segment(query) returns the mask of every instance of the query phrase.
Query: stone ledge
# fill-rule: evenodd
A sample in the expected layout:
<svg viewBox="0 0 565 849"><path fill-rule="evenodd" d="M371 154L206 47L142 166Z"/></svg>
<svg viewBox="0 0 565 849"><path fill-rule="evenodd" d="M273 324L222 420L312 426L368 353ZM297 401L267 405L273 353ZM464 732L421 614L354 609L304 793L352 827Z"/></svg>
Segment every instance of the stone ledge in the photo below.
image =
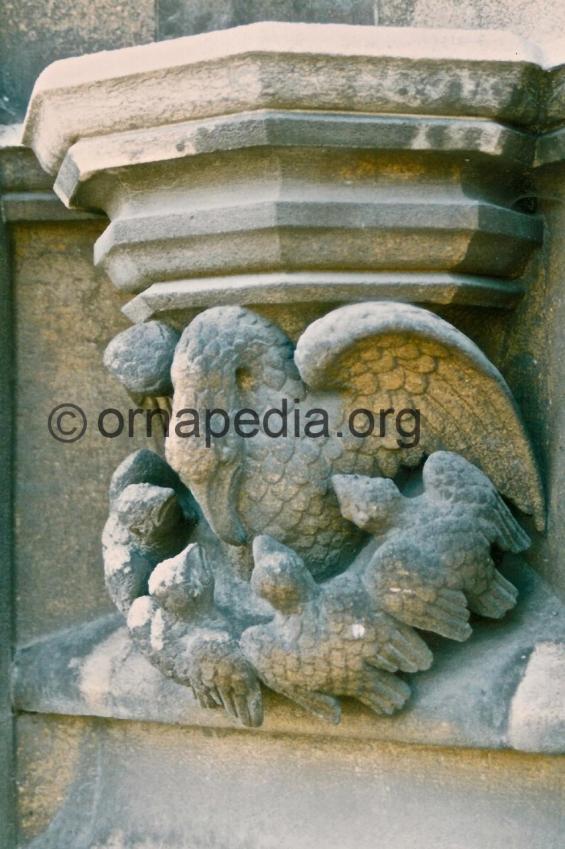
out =
<svg viewBox="0 0 565 849"><path fill-rule="evenodd" d="M537 141L534 165L540 167L565 162L565 128L561 128L551 132L547 133L540 136Z"/></svg>
<svg viewBox="0 0 565 849"><path fill-rule="evenodd" d="M563 607L542 581L516 558L507 564L507 575L519 586L521 602L503 622L477 621L472 639L461 645L434 639L435 664L429 672L410 677L414 695L406 710L392 718L379 718L355 702L345 703L340 726L328 725L307 715L297 706L271 693L265 693L266 715L264 726L248 733L305 734L392 741L440 746L500 749L505 748L550 754L565 753L564 709L558 695L565 679L565 631ZM14 678L14 706L18 711L70 715L93 716L191 726L240 728L220 711L208 711L200 709L187 689L165 678L134 650L120 616L110 616L21 648L16 655ZM537 692L544 681L555 697L529 698L532 688ZM559 648L552 649L551 663L545 663L548 643Z"/></svg>
<svg viewBox="0 0 565 849"><path fill-rule="evenodd" d="M368 273L354 272L279 273L232 275L155 283L124 306L122 312L134 323L162 317L168 313L220 305L289 304L301 302L335 303L387 299L414 303L459 304L505 308L512 308L524 293L524 287L520 282L467 275L387 272Z"/></svg>
<svg viewBox="0 0 565 849"><path fill-rule="evenodd" d="M0 217L7 223L18 223L36 221L61 221L65 222L87 220L95 218L104 220L105 216L99 213L66 208L51 188L52 181L41 169L32 151L21 144L21 125L11 125L0 131Z"/></svg>
<svg viewBox="0 0 565 849"><path fill-rule="evenodd" d="M120 290L137 293L158 280L183 278L189 269L193 277L275 271L377 271L386 270L431 272L444 269L477 275L516 277L523 271L531 250L543 240L542 220L492 203L432 196L418 200L381 199L376 192L374 202L328 200L286 200L255 202L252 195L246 203L242 195L238 203L191 210L115 219L96 242L94 256Z"/></svg>
<svg viewBox="0 0 565 849"><path fill-rule="evenodd" d="M523 751L556 754L565 751L565 644L550 642L542 642L537 645L531 655L523 677L518 687L512 703L509 722L508 738L512 747Z"/></svg>
<svg viewBox="0 0 565 849"><path fill-rule="evenodd" d="M557 126L562 112L561 46L553 46L549 60L543 48L505 32L393 28L269 22L54 63L38 79L24 128L24 141L32 146L44 168L57 176L55 190L67 205L106 212L112 222L97 244L95 255L118 288L135 293L164 281L273 273L408 271L498 278L519 278L542 239L542 222L532 213L530 176L540 126Z"/></svg>
<svg viewBox="0 0 565 849"><path fill-rule="evenodd" d="M105 216L97 213L66 208L53 192L10 192L1 195L2 218L8 223L40 221L77 221L93 219L105 220Z"/></svg>
<svg viewBox="0 0 565 849"><path fill-rule="evenodd" d="M538 116L538 102L534 92L544 53L539 47L507 32L451 30L418 30L397 28L312 24L276 23L256 24L154 44L60 61L48 67L37 80L27 116L23 142L32 146L45 170L55 174L70 146L80 138L253 109L272 108L480 116L520 124L531 124Z"/></svg>
<svg viewBox="0 0 565 849"><path fill-rule="evenodd" d="M257 111L164 125L146 130L125 131L80 140L69 149L58 173L54 189L67 205L81 206L81 196L88 204L88 193L84 193L84 186L111 168L114 178L131 167L135 168L205 155L264 148L314 148L358 150L401 151L452 154L468 157L489 157L517 167L526 167L532 164L536 136L487 120L455 117L445 118L337 113L256 110Z"/></svg>

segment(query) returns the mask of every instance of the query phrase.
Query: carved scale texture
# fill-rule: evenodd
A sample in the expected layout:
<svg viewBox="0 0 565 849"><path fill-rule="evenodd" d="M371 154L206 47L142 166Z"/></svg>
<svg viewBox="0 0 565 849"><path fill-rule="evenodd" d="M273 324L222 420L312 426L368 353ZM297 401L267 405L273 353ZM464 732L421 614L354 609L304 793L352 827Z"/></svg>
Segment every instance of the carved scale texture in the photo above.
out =
<svg viewBox="0 0 565 849"><path fill-rule="evenodd" d="M413 672L428 668L432 660L431 652L415 632L399 623L375 606L362 584L361 577L356 570L337 577L320 586L313 581L307 585L300 601L291 611L278 611L271 623L250 628L241 637L242 649L267 685L302 704L310 710L336 722L339 717L338 705L330 696L344 695L356 698L378 713L392 713L404 704L410 693L408 686L391 674L399 670ZM303 561L294 559L292 553L269 537L260 537L256 546L256 568L258 577L270 567L268 547L294 570L297 581L301 578L299 570L306 570Z"/></svg>
<svg viewBox="0 0 565 849"><path fill-rule="evenodd" d="M503 378L471 341L446 322L425 310L401 304L373 303L339 308L312 324L299 339L295 357L292 343L277 326L250 311L237 307L219 307L202 312L183 333L175 355L172 372L174 387L173 417L182 408L223 408L232 415L246 406L261 414L286 399L291 413L296 401L302 412L317 406L328 411L330 437L313 439L305 436L271 439L262 432L246 440L232 432L206 448L203 438L180 439L170 436L166 457L195 495L219 537L226 538L222 524L230 513L240 521L250 542L255 534L267 533L298 551L315 577L326 575L348 562L361 543L360 533L341 516L330 482L333 473L395 476L400 465L416 465L424 455L442 448L457 451L484 469L501 491L527 512L535 512L539 524L543 523L543 502L536 468L512 398ZM419 409L421 417L420 445L400 448L393 418L388 417L386 436L354 437L346 425L351 411L360 408L372 410L378 422L381 410ZM220 489L217 483L231 466L230 485Z"/></svg>
<svg viewBox="0 0 565 849"><path fill-rule="evenodd" d="M372 531L379 535L380 543L369 558L358 558L348 571L319 585L313 580L296 554L270 537L257 537L254 544L255 566L252 583L256 591L271 603L276 612L271 622L249 628L241 637L241 647L266 685L290 697L314 712L336 722L340 711L333 695L353 696L379 713L391 713L403 705L408 695L406 685L391 674L397 671L413 672L428 668L433 658L413 627L462 641L470 637L469 609L492 618L501 618L516 602L517 590L498 572L490 555L491 544L516 552L526 549L530 542L486 476L464 459L449 452L437 452L428 459L424 468L425 493L417 498L404 498L397 489L395 497L382 502L383 490L360 477L352 477L339 497L348 515L366 524L370 505L383 508L372 513Z"/></svg>

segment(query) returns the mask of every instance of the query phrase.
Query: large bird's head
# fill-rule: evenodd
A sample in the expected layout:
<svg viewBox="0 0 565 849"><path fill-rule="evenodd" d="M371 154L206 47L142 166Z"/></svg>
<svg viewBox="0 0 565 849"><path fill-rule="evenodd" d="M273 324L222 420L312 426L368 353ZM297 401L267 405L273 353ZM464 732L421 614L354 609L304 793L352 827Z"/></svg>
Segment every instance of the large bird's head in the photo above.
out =
<svg viewBox="0 0 565 849"><path fill-rule="evenodd" d="M232 545L242 545L248 540L250 533L243 523L238 511L239 490L245 468L246 440L235 428L235 414L248 407L259 414L272 405L273 389L279 397L288 377L298 380L291 343L281 331L265 319L241 307L216 307L199 314L185 329L177 346L171 371L174 393L172 416L166 453L167 460L194 495L211 527L222 540Z"/></svg>

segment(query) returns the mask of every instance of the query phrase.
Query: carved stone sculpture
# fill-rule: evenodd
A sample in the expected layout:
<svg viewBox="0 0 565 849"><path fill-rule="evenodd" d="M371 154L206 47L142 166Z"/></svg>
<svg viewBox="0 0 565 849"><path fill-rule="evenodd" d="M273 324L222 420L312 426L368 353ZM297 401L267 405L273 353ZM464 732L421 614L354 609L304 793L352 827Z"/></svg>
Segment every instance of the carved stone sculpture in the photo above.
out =
<svg viewBox="0 0 565 849"><path fill-rule="evenodd" d="M536 466L509 390L500 374L469 339L436 315L410 305L372 302L338 308L308 326L295 345L276 324L248 309L216 307L197 315L180 336L151 322L131 329L113 341L107 361L128 390L150 398L172 383L172 413L166 447L168 464L146 450L132 456L116 471L104 543L107 585L141 651L168 676L191 687L203 707L221 706L246 726L263 721L259 680L325 719L340 721L338 695L355 697L378 713L391 713L403 706L411 690L394 672L413 673L431 666L431 652L414 628L462 641L470 636L469 611L498 619L516 603L516 589L495 569L490 547L521 552L530 542L497 492L543 524L543 503ZM404 468L417 467L425 456L422 496L406 498L391 479ZM407 440L391 426L398 411L420 415L419 439ZM372 416L379 426L364 438L350 426L352 410ZM283 409L291 420L284 435L265 423L264 412ZM258 416L252 435L232 426L240 410ZM295 428L301 410L316 426Z"/></svg>
<svg viewBox="0 0 565 849"><path fill-rule="evenodd" d="M491 618L500 618L516 603L517 591L496 569L489 553L493 542L502 550L523 551L530 542L484 473L456 454L438 451L430 456L423 467L424 495L406 499L390 479L345 475L332 478L343 515L376 537L376 550L367 549L344 574L317 585L298 556L266 535L254 538L255 567L251 581L256 592L266 598L276 611L272 622L245 630L241 646L265 683L324 718L339 722L339 705L331 694L353 696L379 713L391 713L405 703L410 691L406 684L390 674L397 671L414 672L430 667L432 655L411 626L462 642L470 636L469 610Z"/></svg>
<svg viewBox="0 0 565 849"><path fill-rule="evenodd" d="M470 635L468 604L472 611L487 617L500 618L516 603L516 591L494 566L490 551L493 544L503 551L521 552L529 547L529 538L515 520L487 477L474 466L455 453L438 451L426 460L423 470L424 494L415 498L405 498L391 480L361 478L357 476L335 476L333 481L343 515L365 530L379 538L379 545L365 573L365 585L372 599L400 621L454 640L466 640Z"/></svg>
<svg viewBox="0 0 565 849"><path fill-rule="evenodd" d="M355 697L378 713L390 714L404 705L410 693L409 685L390 674L397 671L414 672L428 668L432 661L432 654L417 633L391 618L369 594L364 587L362 570L357 563L343 574L321 584L316 583L302 561L294 552L267 536L258 536L254 543L255 567L251 581L255 591L272 604L276 614L271 622L249 628L242 635L242 647L266 684L319 716L339 723L339 703L333 694Z"/></svg>

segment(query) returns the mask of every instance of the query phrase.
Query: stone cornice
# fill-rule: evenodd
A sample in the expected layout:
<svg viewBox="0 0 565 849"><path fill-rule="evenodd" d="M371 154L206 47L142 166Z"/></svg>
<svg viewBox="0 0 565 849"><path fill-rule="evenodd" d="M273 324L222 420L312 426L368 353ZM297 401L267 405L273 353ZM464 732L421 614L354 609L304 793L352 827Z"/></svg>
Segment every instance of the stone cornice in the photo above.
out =
<svg viewBox="0 0 565 849"><path fill-rule="evenodd" d="M260 108L315 109L492 117L519 124L529 124L538 117L538 100L533 86L543 63L543 51L535 45L507 32L419 29L416 39L411 28L375 28L322 24L259 23L166 42L59 61L48 67L37 80L27 117L23 142L32 146L44 168L54 174L69 147L80 137L96 135Z"/></svg>
<svg viewBox="0 0 565 849"><path fill-rule="evenodd" d="M342 297L331 275L348 275L349 282L361 283L365 297L382 296L382 289L369 287L368 274L413 275L412 292L434 279L443 282L428 289L429 301L449 302L452 279L467 302L510 307L521 285L504 283L522 277L543 236L542 224L526 200L536 195L530 177L533 167L559 162L563 148L561 125L565 119L565 47L561 41L543 48L506 32L406 29L270 22L56 62L40 75L29 107L23 138L55 181L54 190L69 208L106 213L112 222L95 247L95 257L119 288L136 294L151 288L150 300L170 284L182 301L194 279L201 307L217 302L217 280L247 276L246 292L261 291L269 274L276 302L287 302L300 293L294 281L326 273L328 299ZM201 296L208 280L209 298Z"/></svg>
<svg viewBox="0 0 565 849"><path fill-rule="evenodd" d="M21 125L10 125L0 132L0 218L8 224L60 221L65 222L104 218L101 214L76 208L67 208L52 190L52 180L40 167L32 151L21 144Z"/></svg>

